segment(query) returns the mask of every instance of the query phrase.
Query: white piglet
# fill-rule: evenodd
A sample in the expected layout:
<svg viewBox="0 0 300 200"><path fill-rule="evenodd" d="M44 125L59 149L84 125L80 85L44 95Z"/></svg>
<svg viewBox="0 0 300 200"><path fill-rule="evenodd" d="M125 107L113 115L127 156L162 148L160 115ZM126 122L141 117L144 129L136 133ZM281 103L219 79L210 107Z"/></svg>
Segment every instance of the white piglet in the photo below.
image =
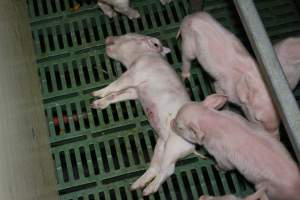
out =
<svg viewBox="0 0 300 200"><path fill-rule="evenodd" d="M188 78L190 73L191 61L196 58L202 66L215 81L214 83L215 89L218 94L224 94L228 96L230 102L240 105L248 119L253 122L261 125L269 132L277 136L279 123L279 119L267 89L258 70L256 62L250 55L246 49L236 36L227 30L211 16L207 13L203 12L198 12L185 18L181 26L180 31L182 42L182 60L183 64L182 75L183 78Z"/></svg>
<svg viewBox="0 0 300 200"><path fill-rule="evenodd" d="M139 99L151 125L155 130L158 135L153 157L151 161L149 169L130 187L133 189L141 188L147 186L143 191L143 195L148 195L157 191L159 187L165 179L173 173L175 169L175 162L180 158L194 152L194 145L186 141L174 133L171 129L170 124L170 120L175 117L179 109L190 100L185 88L175 72L163 56L171 50L162 46L161 42L155 38L131 33L118 37L111 36L106 39L106 52L108 56L121 62L128 70L118 79L103 89L93 92L93 96L102 98L92 103L92 107L102 109L106 108L109 104L131 99Z"/></svg>
<svg viewBox="0 0 300 200"><path fill-rule="evenodd" d="M229 111L217 111L226 103L227 97L223 95L214 94L209 96L202 103L189 103L183 106L179 111L175 119L171 121L172 128L176 133L192 143L197 143L204 146L207 150L216 160L218 169L227 170L237 169L246 179L254 184L257 192L247 197L246 200L268 199L273 200L300 200L300 175L298 167L282 144L276 139L269 134L262 128L248 121L239 115ZM212 197L202 196L199 200L234 200L239 198L237 198L231 195L222 197Z"/></svg>

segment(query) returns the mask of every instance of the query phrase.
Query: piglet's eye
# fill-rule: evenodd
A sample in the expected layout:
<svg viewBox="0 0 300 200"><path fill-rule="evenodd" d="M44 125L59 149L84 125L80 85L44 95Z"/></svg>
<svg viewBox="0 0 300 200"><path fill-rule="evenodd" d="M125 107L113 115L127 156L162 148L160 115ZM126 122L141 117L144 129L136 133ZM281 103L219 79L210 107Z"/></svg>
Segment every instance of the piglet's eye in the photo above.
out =
<svg viewBox="0 0 300 200"><path fill-rule="evenodd" d="M156 43L154 43L155 48L156 47L158 47L160 46Z"/></svg>
<svg viewBox="0 0 300 200"><path fill-rule="evenodd" d="M177 128L179 131L183 131L184 129L184 128L177 126Z"/></svg>

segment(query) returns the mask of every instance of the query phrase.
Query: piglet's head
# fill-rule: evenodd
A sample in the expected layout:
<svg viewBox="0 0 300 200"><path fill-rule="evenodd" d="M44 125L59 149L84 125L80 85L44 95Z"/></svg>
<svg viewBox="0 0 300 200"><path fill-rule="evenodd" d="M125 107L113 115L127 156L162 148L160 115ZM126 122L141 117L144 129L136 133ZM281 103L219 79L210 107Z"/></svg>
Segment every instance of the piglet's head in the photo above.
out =
<svg viewBox="0 0 300 200"><path fill-rule="evenodd" d="M150 52L158 53L162 55L165 55L171 51L167 48L162 45L160 41L156 38L151 37L132 33L131 33L121 36L111 36L107 37L105 41L106 45L106 52L108 56L123 63L127 68L131 66L131 64L135 62L139 57Z"/></svg>
<svg viewBox="0 0 300 200"><path fill-rule="evenodd" d="M201 145L203 144L203 140L206 135L206 131L201 126L202 121L206 122L211 120L204 120L202 119L210 116L207 116L205 111L219 109L223 107L227 101L227 97L223 95L214 94L207 97L203 102L199 103L189 103L184 105L178 112L175 118L171 122L171 127L174 132L188 141L193 143L197 143ZM211 123L215 123L212 120Z"/></svg>
<svg viewBox="0 0 300 200"><path fill-rule="evenodd" d="M249 121L263 126L268 132L276 134L278 130L279 120L277 116L276 109L271 105L273 105L268 93L265 92L265 90L261 90L261 87L264 87L262 82L259 84L256 79L249 75L244 75L240 80L237 86L237 93L241 103L245 105L245 113L248 117Z"/></svg>

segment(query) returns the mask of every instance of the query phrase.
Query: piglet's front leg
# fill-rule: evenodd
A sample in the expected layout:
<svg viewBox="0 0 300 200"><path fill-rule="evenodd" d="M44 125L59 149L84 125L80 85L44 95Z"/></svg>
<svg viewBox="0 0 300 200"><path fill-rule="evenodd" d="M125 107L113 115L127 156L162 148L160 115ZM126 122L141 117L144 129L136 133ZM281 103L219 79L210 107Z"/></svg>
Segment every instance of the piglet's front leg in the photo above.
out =
<svg viewBox="0 0 300 200"><path fill-rule="evenodd" d="M93 92L92 95L93 96L102 98L113 93L117 93L123 90L124 90L135 87L133 79L131 75L131 71L129 70L123 74L115 81L110 84L106 87L97 91Z"/></svg>
<svg viewBox="0 0 300 200"><path fill-rule="evenodd" d="M127 100L134 100L138 98L138 93L137 95L136 89L132 88L130 88L123 91L116 93L112 93L108 95L101 99L96 100L92 103L91 107L95 109L104 109L108 106L113 103L115 103Z"/></svg>

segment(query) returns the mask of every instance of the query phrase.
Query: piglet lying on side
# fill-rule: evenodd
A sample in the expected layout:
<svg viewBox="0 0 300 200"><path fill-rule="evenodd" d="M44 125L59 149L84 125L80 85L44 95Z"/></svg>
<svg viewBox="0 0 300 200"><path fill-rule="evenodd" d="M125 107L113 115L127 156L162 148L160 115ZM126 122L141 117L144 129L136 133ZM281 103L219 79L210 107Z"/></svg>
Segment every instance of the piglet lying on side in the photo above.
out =
<svg viewBox="0 0 300 200"><path fill-rule="evenodd" d="M151 37L135 34L127 34L119 37L111 36L106 39L106 52L108 56L121 62L128 70L120 77L103 89L93 92L93 96L99 97L102 99L96 100L92 103L93 108L98 108L105 109L109 104L132 99L139 99L151 125L155 130L158 135L153 157L151 161L149 169L132 185L131 189L135 189L144 187L148 184L142 193L145 195L156 192L163 181L175 171L175 162L179 159L193 152L195 146L176 135L171 129L170 124L170 120L175 117L179 109L186 103L190 101L189 97L185 88L176 73L165 59L164 55L169 52L169 49L165 48L158 39Z"/></svg>
<svg viewBox="0 0 300 200"><path fill-rule="evenodd" d="M171 121L171 127L176 133L192 143L197 143L204 146L207 150L216 160L219 169L226 170L237 169L240 173L244 175L246 179L254 184L257 192L251 196L247 197L247 199L257 200L257 194L264 195L264 190L270 200L300 200L300 176L299 169L282 144L273 137L265 132L265 130L246 120L239 115L229 111L216 111L226 103L227 97L215 94L207 97L202 103L189 103L183 106L178 113L175 119ZM233 199L233 196L227 196L227 199ZM203 200L207 197L202 197Z"/></svg>
<svg viewBox="0 0 300 200"><path fill-rule="evenodd" d="M291 89L294 89L297 85L300 79L300 38L298 37L292 37L281 41L274 46L276 52L279 60L282 66L284 72L289 83Z"/></svg>
<svg viewBox="0 0 300 200"><path fill-rule="evenodd" d="M243 45L236 36L227 30L211 16L207 13L203 12L198 12L185 18L181 26L180 30L182 41L182 54L183 70L182 74L183 78L188 78L191 65L191 60L197 59L202 66L209 74L215 80L214 85L217 93L227 95L229 101L238 105L242 108L247 118L252 122L261 125L270 133L277 136L279 124L279 119L267 89L258 70L256 62L250 55Z"/></svg>

